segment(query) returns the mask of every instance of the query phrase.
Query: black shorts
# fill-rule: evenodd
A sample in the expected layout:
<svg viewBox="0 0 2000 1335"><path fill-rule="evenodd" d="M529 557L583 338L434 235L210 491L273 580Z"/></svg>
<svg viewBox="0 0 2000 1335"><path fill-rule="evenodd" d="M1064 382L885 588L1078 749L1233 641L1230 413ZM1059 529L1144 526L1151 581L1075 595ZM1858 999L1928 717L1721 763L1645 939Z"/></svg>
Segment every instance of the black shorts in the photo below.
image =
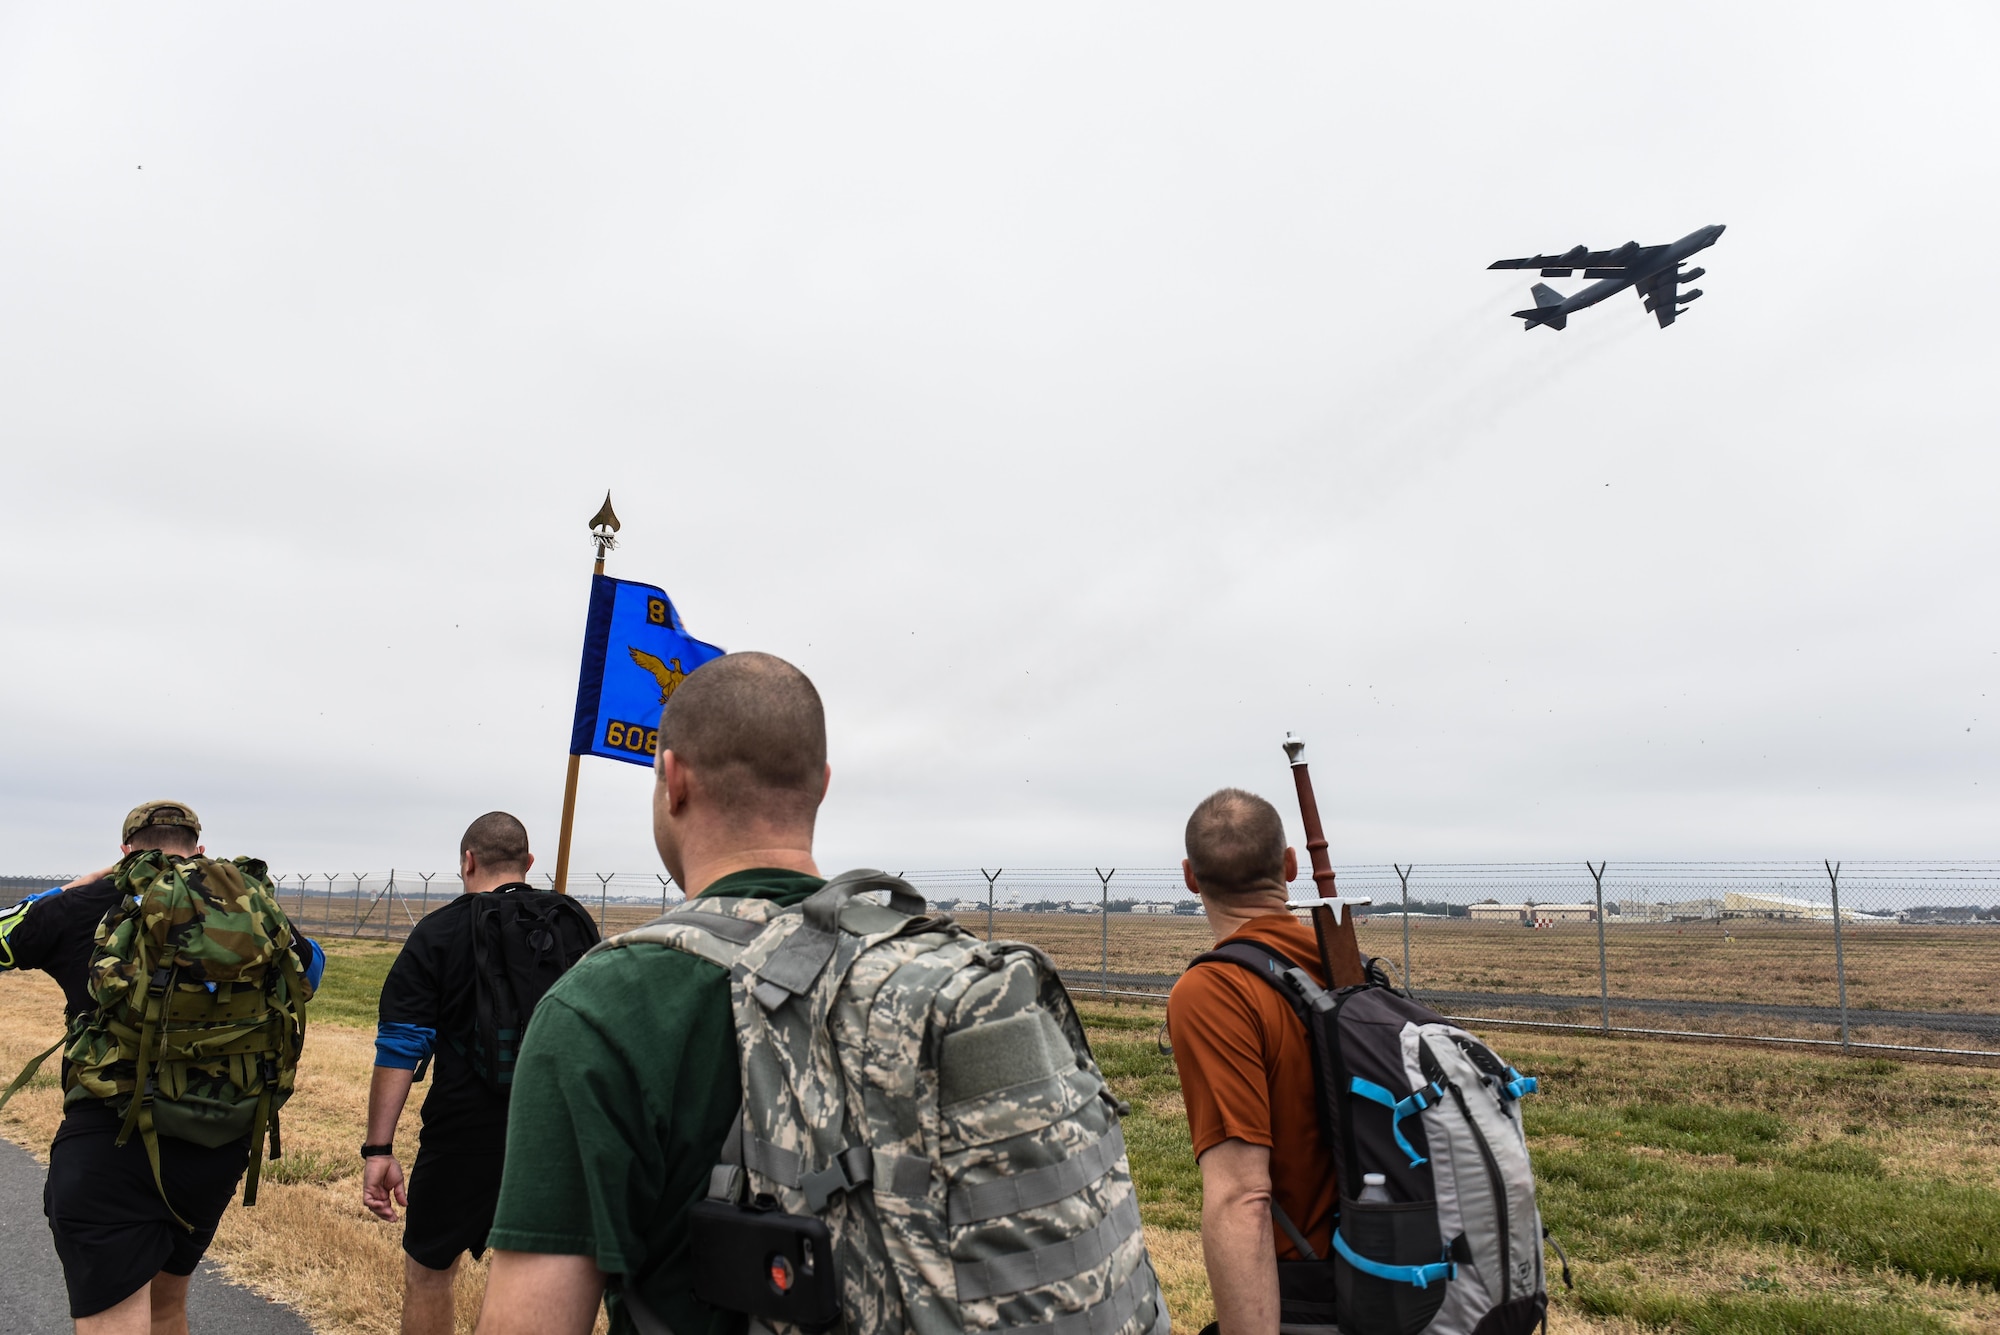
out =
<svg viewBox="0 0 2000 1335"><path fill-rule="evenodd" d="M421 1148L408 1176L403 1249L415 1262L434 1270L449 1269L461 1253L469 1251L476 1259L484 1253L497 1208L503 1158L500 1153L437 1153Z"/></svg>
<svg viewBox="0 0 2000 1335"><path fill-rule="evenodd" d="M191 1228L178 1224L156 1185L144 1142L136 1132L122 1148L114 1144L123 1121L107 1105L96 1103L70 1110L52 1142L43 1204L63 1269L72 1318L100 1313L127 1299L160 1272L183 1276L191 1274L206 1250L247 1166L248 1139L215 1150L170 1138L159 1138L162 1178L173 1207Z"/></svg>

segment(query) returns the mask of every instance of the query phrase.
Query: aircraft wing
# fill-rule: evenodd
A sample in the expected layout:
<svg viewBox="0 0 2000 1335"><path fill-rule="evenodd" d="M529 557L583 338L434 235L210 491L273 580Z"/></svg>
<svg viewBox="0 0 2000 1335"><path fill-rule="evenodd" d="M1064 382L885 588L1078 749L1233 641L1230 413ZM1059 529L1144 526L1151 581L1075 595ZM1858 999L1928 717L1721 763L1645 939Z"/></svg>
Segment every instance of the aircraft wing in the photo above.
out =
<svg viewBox="0 0 2000 1335"><path fill-rule="evenodd" d="M1585 275L1589 277L1609 277L1622 275L1629 268L1643 264L1665 248L1658 246L1643 246L1633 240L1620 247L1608 250L1592 250L1580 245L1562 254L1546 254L1494 261L1488 269L1540 269L1545 276L1567 276L1572 270L1580 268L1597 271Z"/></svg>
<svg viewBox="0 0 2000 1335"><path fill-rule="evenodd" d="M1673 323L1677 315L1679 274L1676 267L1671 267L1638 282L1634 287L1647 310L1653 313L1660 327L1665 328Z"/></svg>

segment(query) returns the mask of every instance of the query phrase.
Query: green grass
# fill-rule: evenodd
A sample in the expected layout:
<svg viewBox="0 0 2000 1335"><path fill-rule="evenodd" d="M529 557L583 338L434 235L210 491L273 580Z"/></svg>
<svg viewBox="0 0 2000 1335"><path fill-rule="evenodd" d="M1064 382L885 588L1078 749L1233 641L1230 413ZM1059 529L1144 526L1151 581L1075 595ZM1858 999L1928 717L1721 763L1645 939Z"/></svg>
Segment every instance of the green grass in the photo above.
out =
<svg viewBox="0 0 2000 1335"><path fill-rule="evenodd" d="M377 942L322 940L328 961L321 984L308 1006L308 1023L321 1023L373 1029L377 1021L379 995L389 969L398 953L398 947Z"/></svg>
<svg viewBox="0 0 2000 1335"><path fill-rule="evenodd" d="M1177 1108L1179 1081L1170 1057L1160 1052L1160 1013L1101 1011L1088 1014L1093 1050L1115 1093L1132 1106L1123 1126L1144 1222L1155 1227L1199 1230L1201 1197L1200 1178L1184 1116L1163 1110L1163 1104Z"/></svg>
<svg viewBox="0 0 2000 1335"><path fill-rule="evenodd" d="M1989 1183L1889 1170L1877 1145L1892 1133L1914 1133L1932 1146L1991 1142L1996 1075L1977 1068L1906 1067L1891 1061L1786 1056L1724 1048L1619 1047L1591 1039L1507 1042L1539 1050L1520 1054L1521 1068L1541 1077L1541 1092L1524 1103L1544 1219L1572 1256L1579 1287L1554 1301L1583 1315L1676 1332L1867 1332L1871 1335L1956 1330L1952 1316L1971 1305L1990 1317L2000 1273L2000 1192ZM1125 1128L1144 1218L1152 1227L1199 1230L1200 1189L1171 1058L1158 1050L1158 1014L1093 1008L1086 1013L1094 1049L1115 1091L1134 1106ZM1745 1250L1784 1256L1814 1277L1813 1286L1794 1291L1777 1275L1715 1276Z"/></svg>
<svg viewBox="0 0 2000 1335"><path fill-rule="evenodd" d="M350 1177L358 1171L350 1159L311 1150L288 1150L283 1157L266 1162L260 1170L263 1180L287 1184L325 1185Z"/></svg>
<svg viewBox="0 0 2000 1335"><path fill-rule="evenodd" d="M1792 1296L1769 1292L1715 1293L1692 1297L1659 1289L1633 1288L1599 1288L1587 1284L1578 1289L1577 1308L1592 1316L1623 1318L1645 1327L1702 1335L1928 1335L1951 1331L1954 1327L1930 1314L1904 1307L1856 1303L1824 1295Z"/></svg>

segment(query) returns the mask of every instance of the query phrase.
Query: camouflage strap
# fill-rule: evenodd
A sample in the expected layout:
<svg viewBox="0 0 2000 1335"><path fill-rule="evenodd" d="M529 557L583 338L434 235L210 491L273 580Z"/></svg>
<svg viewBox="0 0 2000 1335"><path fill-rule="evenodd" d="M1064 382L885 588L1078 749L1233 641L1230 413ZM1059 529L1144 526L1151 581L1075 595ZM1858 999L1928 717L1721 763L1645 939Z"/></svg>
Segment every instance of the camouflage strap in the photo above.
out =
<svg viewBox="0 0 2000 1335"><path fill-rule="evenodd" d="M1110 1172L1126 1154L1122 1126L1114 1124L1111 1130L1078 1154L1039 1169L953 1189L946 1209L952 1226L975 1223L1044 1206L1072 1195Z"/></svg>
<svg viewBox="0 0 2000 1335"><path fill-rule="evenodd" d="M1148 1329L1148 1335L1170 1335L1170 1316L1157 1280L1148 1259L1142 1259L1119 1289L1101 1302L1089 1308L1060 1315L1049 1321L1028 1323L1038 1335L1109 1335L1119 1330L1138 1312L1140 1305L1150 1297L1155 1305L1155 1319Z"/></svg>
<svg viewBox="0 0 2000 1335"><path fill-rule="evenodd" d="M9 1100L32 1080L49 1057L61 1050L69 1040L67 1034L54 1044L29 1060L22 1070L0 1095L0 1108L4 1108Z"/></svg>
<svg viewBox="0 0 2000 1335"><path fill-rule="evenodd" d="M1136 1193L1130 1193L1093 1228L1072 1237L1030 1251L1010 1253L983 1261L964 1261L953 1263L957 1297L963 1301L1037 1288L1076 1276L1097 1267L1141 1227ZM1109 1328L1114 1330L1123 1323L1122 1318Z"/></svg>
<svg viewBox="0 0 2000 1335"><path fill-rule="evenodd" d="M115 1143L119 1148L128 1143L141 1118L143 1104L149 1100L158 1074L148 1075L148 1063L152 1058L157 1027L172 986L172 971L163 966L152 973L145 1000L142 1021L134 1057L134 1083L125 1117ZM154 1157L156 1179L159 1175L156 1150L150 1130L151 1122L148 1115L146 1135L149 1152ZM144 953L139 959L143 970Z"/></svg>
<svg viewBox="0 0 2000 1335"><path fill-rule="evenodd" d="M255 1206L265 1148L265 1140L271 1117L272 1087L275 1082L275 1071L269 1069L271 1064L267 1058L265 1064L266 1070L258 1100L250 1141L250 1146L243 1203L245 1207Z"/></svg>
<svg viewBox="0 0 2000 1335"><path fill-rule="evenodd" d="M861 869L838 875L802 903L803 923L756 969L757 983L752 993L766 1011L775 1010L793 998L808 993L835 952L841 928L842 913L857 895L881 888L891 892L889 910L912 918L925 912L926 902L907 882L877 870Z"/></svg>
<svg viewBox="0 0 2000 1335"><path fill-rule="evenodd" d="M768 923L735 917L722 913L683 907L668 912L638 927L605 939L590 948L585 957L635 944L655 944L683 950L726 969L732 968L742 950L767 927ZM680 927L692 928L703 934L691 942L672 930Z"/></svg>
<svg viewBox="0 0 2000 1335"><path fill-rule="evenodd" d="M138 1112L138 1127L162 1202L174 1220L185 1230L193 1233L193 1226L178 1214L167 1195L164 1185L158 1134L154 1126L149 1100L142 1108L138 1092L135 1088L131 1107ZM128 1113L128 1123L132 1119Z"/></svg>

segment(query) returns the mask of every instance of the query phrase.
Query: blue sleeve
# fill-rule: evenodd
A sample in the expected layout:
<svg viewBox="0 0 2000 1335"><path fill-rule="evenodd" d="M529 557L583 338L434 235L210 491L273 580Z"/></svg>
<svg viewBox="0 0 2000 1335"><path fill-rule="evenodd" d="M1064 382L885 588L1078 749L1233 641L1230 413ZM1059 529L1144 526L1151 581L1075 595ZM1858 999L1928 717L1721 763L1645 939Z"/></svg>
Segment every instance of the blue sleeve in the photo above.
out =
<svg viewBox="0 0 2000 1335"><path fill-rule="evenodd" d="M305 949L303 966L305 977L309 986L317 991L324 974L326 965L326 956L323 949L316 940L309 938L300 938Z"/></svg>
<svg viewBox="0 0 2000 1335"><path fill-rule="evenodd" d="M378 1024L375 1066L415 1071L430 1056L435 1044L436 1030L411 1024L385 1021Z"/></svg>

